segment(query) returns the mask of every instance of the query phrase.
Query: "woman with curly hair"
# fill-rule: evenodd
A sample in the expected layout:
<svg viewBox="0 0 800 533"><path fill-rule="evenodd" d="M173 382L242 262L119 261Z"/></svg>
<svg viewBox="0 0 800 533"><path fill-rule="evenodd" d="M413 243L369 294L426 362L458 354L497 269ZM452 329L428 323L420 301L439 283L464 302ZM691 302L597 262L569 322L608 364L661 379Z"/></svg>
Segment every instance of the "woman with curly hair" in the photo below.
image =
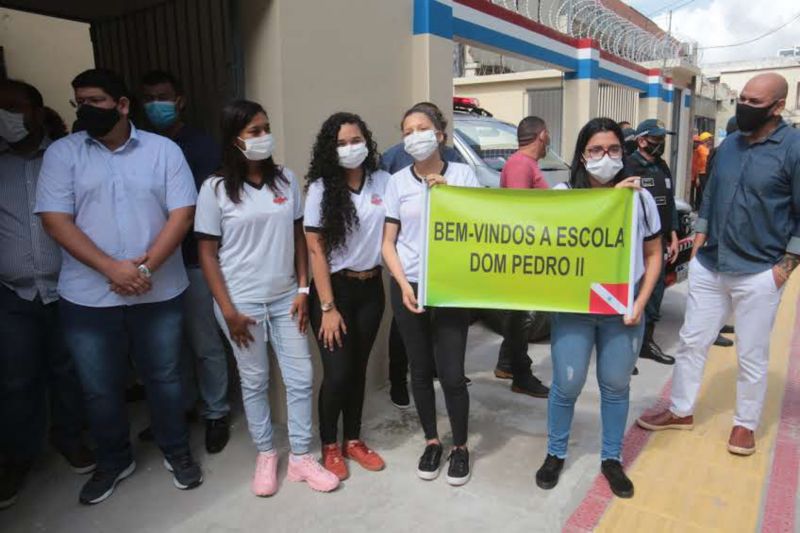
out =
<svg viewBox="0 0 800 533"><path fill-rule="evenodd" d="M339 479L324 468L310 452L312 429L313 370L306 332L308 317L308 256L302 229L302 198L298 181L290 170L276 164L272 156L274 142L266 111L258 103L240 100L226 105L222 112L223 167L219 175L210 177L203 183L198 196L195 219L200 264L214 299L214 313L221 328L231 343L239 372L245 413L250 433L258 452L251 489L256 496L272 496L278 489L277 474L278 456L274 447L268 390L270 373L267 343L272 345L286 388L290 453L287 480L304 481L314 490L328 492L338 487Z"/></svg>
<svg viewBox="0 0 800 533"><path fill-rule="evenodd" d="M367 470L376 471L384 469L384 461L361 440L360 435L367 362L378 331L384 308L384 295L380 264L383 222L385 215L383 196L390 174L378 169L378 152L370 131L359 115L341 112L328 117L317 136L307 177L308 181L304 221L313 277L310 314L312 328L318 340L324 371L319 400L319 424L324 466L343 480L350 474L343 458L350 458ZM339 446L337 438L340 414L343 422L343 447Z"/></svg>
<svg viewBox="0 0 800 533"><path fill-rule="evenodd" d="M413 157L414 163L394 174L386 190L386 213L382 251L385 263L392 276L391 287L392 306L400 334L407 349L411 372L412 390L419 418L425 434L426 446L418 464L417 475L424 480L432 480L438 477L443 451L437 428L435 392L433 384L434 372L436 368L444 396L453 436L453 447L450 453L447 480L453 486L465 485L470 477L469 454L467 448L469 401L464 365L469 318L469 310L454 308L423 309L416 300L420 272L422 223L420 217L423 208L425 187L443 184L449 186L478 187L479 183L472 169L466 164L445 162L441 156L446 137L446 122L438 108L418 104L407 111L401 122L405 151Z"/></svg>

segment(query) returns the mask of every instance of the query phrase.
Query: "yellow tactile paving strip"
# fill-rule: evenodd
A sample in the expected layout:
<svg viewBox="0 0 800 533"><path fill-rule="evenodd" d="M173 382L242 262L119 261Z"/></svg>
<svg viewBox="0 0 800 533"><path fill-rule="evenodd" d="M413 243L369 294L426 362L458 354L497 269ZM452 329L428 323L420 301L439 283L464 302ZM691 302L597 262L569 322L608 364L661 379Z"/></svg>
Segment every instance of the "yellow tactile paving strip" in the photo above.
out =
<svg viewBox="0 0 800 533"><path fill-rule="evenodd" d="M777 432L795 316L795 307L800 289L800 278L794 275L785 291L772 334L768 389L761 426L757 434L757 452L751 457L737 457L727 453L726 444L731 428L735 395L737 367L735 348L713 347L707 361L705 375L695 414L695 428L691 431L656 431L628 472L635 485L636 496L629 500L613 498L596 530L612 532L682 532L736 531L751 532L757 529L766 479L770 470L773 447Z"/></svg>

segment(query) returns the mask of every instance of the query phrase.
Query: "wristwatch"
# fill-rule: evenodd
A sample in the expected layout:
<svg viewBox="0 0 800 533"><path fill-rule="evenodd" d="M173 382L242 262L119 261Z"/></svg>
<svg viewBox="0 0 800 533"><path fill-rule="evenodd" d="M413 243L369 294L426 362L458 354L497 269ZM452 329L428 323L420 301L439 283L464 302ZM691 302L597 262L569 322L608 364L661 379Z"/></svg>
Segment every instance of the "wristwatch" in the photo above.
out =
<svg viewBox="0 0 800 533"><path fill-rule="evenodd" d="M309 295L310 293L310 288L308 287L299 287L297 291L298 294L302 294Z"/></svg>
<svg viewBox="0 0 800 533"><path fill-rule="evenodd" d="M334 309L335 308L335 304L334 300L329 302L324 302L320 304L320 305L322 312L328 312Z"/></svg>
<svg viewBox="0 0 800 533"><path fill-rule="evenodd" d="M137 268L140 274L146 278L148 279L152 277L152 273L151 271L147 265L143 263L144 264L140 264Z"/></svg>

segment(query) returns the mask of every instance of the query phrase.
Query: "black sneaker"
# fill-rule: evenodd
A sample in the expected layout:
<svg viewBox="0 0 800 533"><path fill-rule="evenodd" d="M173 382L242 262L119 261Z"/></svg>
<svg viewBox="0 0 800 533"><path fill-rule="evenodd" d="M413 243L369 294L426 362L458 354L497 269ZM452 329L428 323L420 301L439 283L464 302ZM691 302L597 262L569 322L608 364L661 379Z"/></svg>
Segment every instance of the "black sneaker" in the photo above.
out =
<svg viewBox="0 0 800 533"><path fill-rule="evenodd" d="M639 375L639 372L638 367L635 366L632 372L633 377L634 376Z"/></svg>
<svg viewBox="0 0 800 533"><path fill-rule="evenodd" d="M601 462L601 471L607 480L612 492L617 496L621 498L631 498L634 494L634 487L632 483L625 473L620 462L612 459L608 459Z"/></svg>
<svg viewBox="0 0 800 533"><path fill-rule="evenodd" d="M720 333L727 334L731 334L735 333L735 329L734 326L730 325L725 325L721 328Z"/></svg>
<svg viewBox="0 0 800 533"><path fill-rule="evenodd" d="M512 392L528 395L537 398L548 398L549 394L549 388L542 383L537 377L532 374L528 374L521 378L512 380L511 388Z"/></svg>
<svg viewBox="0 0 800 533"><path fill-rule="evenodd" d="M0 472L0 510L6 509L12 506L16 503L19 492L30 468L30 463L21 464L13 463L8 463Z"/></svg>
<svg viewBox="0 0 800 533"><path fill-rule="evenodd" d="M442 444L428 444L425 449L424 452L419 461L417 473L418 477L424 480L433 480L438 477L443 451Z"/></svg>
<svg viewBox="0 0 800 533"><path fill-rule="evenodd" d="M410 399L407 387L408 386L404 384L397 386L391 385L390 392L391 403L397 408L404 411L410 407Z"/></svg>
<svg viewBox="0 0 800 533"><path fill-rule="evenodd" d="M230 435L229 426L227 417L223 417L219 419L206 420L205 446L208 453L214 454L222 451L228 443Z"/></svg>
<svg viewBox="0 0 800 533"><path fill-rule="evenodd" d="M545 490L549 490L553 488L557 485L564 464L564 460L553 455L548 454L543 464L537 472L535 477L537 486Z"/></svg>
<svg viewBox="0 0 800 533"><path fill-rule="evenodd" d="M149 443L155 440L153 431L152 430L152 426L148 426L137 434L140 441Z"/></svg>
<svg viewBox="0 0 800 533"><path fill-rule="evenodd" d="M446 480L452 486L461 486L467 483L470 478L469 452L465 447L454 448L451 453L449 459L449 465Z"/></svg>
<svg viewBox="0 0 800 533"><path fill-rule="evenodd" d="M731 340L719 333L716 339L713 344L716 346L725 347L730 347L734 345L734 341Z"/></svg>
<svg viewBox="0 0 800 533"><path fill-rule="evenodd" d="M77 449L58 449L59 453L64 457L74 472L81 475L93 472L96 468L96 462L93 452L84 445L80 445Z"/></svg>
<svg viewBox="0 0 800 533"><path fill-rule="evenodd" d="M472 385L472 381L469 377L465 377L465 382L467 386L471 386Z"/></svg>
<svg viewBox="0 0 800 533"><path fill-rule="evenodd" d="M96 469L91 477L84 485L81 490L79 498L80 503L87 505L97 504L110 497L118 483L128 477L135 471L136 465L135 461L131 461L129 465L121 469L108 470L102 469Z"/></svg>
<svg viewBox="0 0 800 533"><path fill-rule="evenodd" d="M198 487L203 481L202 471L199 465L192 459L191 454L187 454L170 459L164 458L164 467L173 474L173 480L174 484L178 489L187 490Z"/></svg>

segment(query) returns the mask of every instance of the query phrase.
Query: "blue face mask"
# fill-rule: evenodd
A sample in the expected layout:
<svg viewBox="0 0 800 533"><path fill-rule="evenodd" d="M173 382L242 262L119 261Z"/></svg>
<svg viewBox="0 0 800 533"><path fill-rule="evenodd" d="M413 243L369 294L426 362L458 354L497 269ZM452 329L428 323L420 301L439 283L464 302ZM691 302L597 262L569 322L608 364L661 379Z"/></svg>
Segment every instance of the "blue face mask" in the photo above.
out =
<svg viewBox="0 0 800 533"><path fill-rule="evenodd" d="M177 121L178 117L176 103L171 101L155 101L144 104L144 108L149 121L156 129L163 130L169 128Z"/></svg>

